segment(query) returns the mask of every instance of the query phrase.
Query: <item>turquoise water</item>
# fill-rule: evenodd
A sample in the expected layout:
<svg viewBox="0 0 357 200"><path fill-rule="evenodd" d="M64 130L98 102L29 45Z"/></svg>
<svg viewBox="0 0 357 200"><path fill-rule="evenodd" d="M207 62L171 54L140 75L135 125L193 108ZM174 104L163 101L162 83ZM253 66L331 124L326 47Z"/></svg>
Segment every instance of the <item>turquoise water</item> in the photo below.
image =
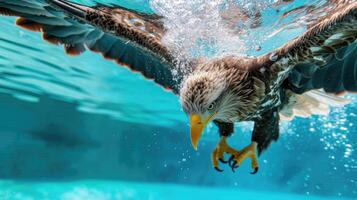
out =
<svg viewBox="0 0 357 200"><path fill-rule="evenodd" d="M320 200L327 200L336 199L336 198L330 197L305 196L286 193L279 193L251 190L233 189L228 189L205 187L201 187L166 184L153 184L121 182L117 181L74 181L76 182L56 183L33 183L5 182L0 184L4 189L0 192L0 196L4 199L50 199L73 200L81 199L92 200L104 200L108 199L123 200L141 199L154 200L163 200L170 199L174 200L191 199L200 199L200 198L217 200L228 199L237 199L254 200L258 199L291 200L299 199ZM346 198L338 198L339 199L348 199Z"/></svg>
<svg viewBox="0 0 357 200"><path fill-rule="evenodd" d="M317 116L307 119L300 118L288 123L283 121L281 128L282 135L278 142L273 144L259 159L261 171L255 176L249 174L249 163L245 163L236 173L232 173L227 167L224 173L218 173L210 167L210 154L216 144L218 138L216 128L211 124L204 135L198 152L194 152L190 146L186 116L182 113L176 96L163 90L141 76L104 59L99 55L87 52L77 57L69 57L64 54L63 48L43 42L39 34L26 31L14 26L15 17L0 17L0 24L0 177L0 199L165 199L295 199L357 199L357 157L354 151L357 144L357 115L356 102L342 108L333 108L329 116ZM278 33L276 37L266 37L274 32L268 28L277 21L280 14L268 8L263 11L264 20L261 29L251 31L253 35L268 30L259 52L254 51L254 45L241 53L262 54L292 38L304 30L300 27ZM241 148L249 143L252 127L251 123L236 124L236 133L229 142L233 146ZM133 1L109 1L124 6L150 12L152 2L139 0ZM299 1L282 6L280 12L303 5L316 3L320 1ZM95 1L83 1L78 2L90 5ZM356 96L350 95L346 97L355 100ZM284 20L293 20L293 16Z"/></svg>

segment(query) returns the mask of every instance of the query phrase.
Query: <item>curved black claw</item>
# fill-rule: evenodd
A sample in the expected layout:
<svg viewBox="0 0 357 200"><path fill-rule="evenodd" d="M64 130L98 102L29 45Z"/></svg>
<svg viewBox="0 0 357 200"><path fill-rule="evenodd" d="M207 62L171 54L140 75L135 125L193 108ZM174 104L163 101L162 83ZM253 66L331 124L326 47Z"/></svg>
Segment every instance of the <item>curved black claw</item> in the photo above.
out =
<svg viewBox="0 0 357 200"><path fill-rule="evenodd" d="M233 165L232 160L233 162L234 156L235 155L231 155L231 156L228 161L229 166L232 167Z"/></svg>
<svg viewBox="0 0 357 200"><path fill-rule="evenodd" d="M257 167L256 167L253 172L249 173L253 175L257 173L259 168Z"/></svg>
<svg viewBox="0 0 357 200"><path fill-rule="evenodd" d="M229 162L227 161L226 161L221 158L219 158L219 161L225 164Z"/></svg>
<svg viewBox="0 0 357 200"><path fill-rule="evenodd" d="M218 167L215 167L213 168L219 172L223 172L224 170L219 169Z"/></svg>
<svg viewBox="0 0 357 200"><path fill-rule="evenodd" d="M239 165L237 165L237 161L233 161L233 164L231 166L232 171L235 172L235 169L239 167Z"/></svg>

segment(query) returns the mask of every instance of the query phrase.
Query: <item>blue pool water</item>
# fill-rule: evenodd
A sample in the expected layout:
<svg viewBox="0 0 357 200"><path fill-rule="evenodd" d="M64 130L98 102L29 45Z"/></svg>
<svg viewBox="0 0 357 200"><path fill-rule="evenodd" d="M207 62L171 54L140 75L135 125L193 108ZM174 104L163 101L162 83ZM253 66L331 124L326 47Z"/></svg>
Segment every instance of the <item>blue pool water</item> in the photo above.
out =
<svg viewBox="0 0 357 200"><path fill-rule="evenodd" d="M245 163L235 174L225 167L225 173L218 173L210 166L210 154L216 144L218 137L216 128L211 124L204 135L198 151L194 152L190 145L186 115L182 113L177 97L143 78L140 74L134 73L111 62L94 53L87 52L77 57L66 57L62 47L51 45L43 41L38 33L32 33L14 26L15 17L0 17L0 200L25 199L83 199L87 200L116 199L146 199L150 200L173 199L274 199L357 199L357 157L355 151L357 144L357 116L356 101L342 108L333 108L328 116L317 116L307 119L298 118L290 122L283 122L281 126L281 137L259 158L260 172L254 176L250 175L249 163ZM275 33L269 28L279 20L279 14L268 7L276 1L264 1L268 5L263 11L263 23L260 29L251 31L250 36L255 35L264 42L258 44L254 41L245 49L239 52L257 55L267 52L301 33L304 29L300 26L276 33L276 37L268 37ZM158 0L153 1L141 0L96 0L77 0L77 2L92 6L94 2L111 3L151 13L154 2L165 3L163 7L169 9L172 1ZM242 148L250 142L252 123L236 124L236 133L229 141L232 146ZM319 6L322 1L297 1L281 6L280 13L306 4ZM283 19L279 25L294 19L300 15ZM262 46L262 51L255 51L255 45ZM356 100L356 95L349 95L345 98ZM250 1L240 0L246 5ZM203 1L192 1L199 4ZM265 33L262 37L258 33Z"/></svg>

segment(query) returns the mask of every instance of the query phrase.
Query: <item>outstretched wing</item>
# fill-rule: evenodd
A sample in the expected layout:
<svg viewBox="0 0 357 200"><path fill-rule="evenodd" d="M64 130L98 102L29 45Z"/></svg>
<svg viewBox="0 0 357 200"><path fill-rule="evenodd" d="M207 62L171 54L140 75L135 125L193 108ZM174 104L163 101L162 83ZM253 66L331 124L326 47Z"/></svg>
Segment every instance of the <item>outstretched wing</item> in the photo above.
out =
<svg viewBox="0 0 357 200"><path fill-rule="evenodd" d="M302 93L314 89L319 89L323 88L326 92L339 94L345 91L357 92L357 24L357 1L340 0L337 4L336 8L313 24L303 35L291 41L282 47L267 55L269 58L270 65L278 64L284 67L293 66L292 71L283 85L296 93Z"/></svg>
<svg viewBox="0 0 357 200"><path fill-rule="evenodd" d="M17 20L17 25L29 30L42 32L44 39L55 44L63 44L66 52L71 55L77 55L88 49L102 54L105 58L115 60L118 64L126 66L135 71L140 71L147 79L152 79L163 87L171 89L176 93L179 78L174 79L172 73L174 59L167 47L162 42L162 38L165 33L165 30L161 21L161 17L154 14L146 14L120 7L107 7L101 6L89 7L62 0L0 0L0 14L15 16L20 16Z"/></svg>

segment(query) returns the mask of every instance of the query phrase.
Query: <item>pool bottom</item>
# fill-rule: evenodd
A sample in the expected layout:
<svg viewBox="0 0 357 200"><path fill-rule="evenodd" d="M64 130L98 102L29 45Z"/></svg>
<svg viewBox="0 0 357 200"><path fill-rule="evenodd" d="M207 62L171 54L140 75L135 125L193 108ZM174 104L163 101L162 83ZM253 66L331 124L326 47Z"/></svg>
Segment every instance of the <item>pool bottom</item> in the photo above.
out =
<svg viewBox="0 0 357 200"><path fill-rule="evenodd" d="M234 199L255 200L259 199L270 200L292 200L303 199L316 200L349 199L340 197L331 197L305 196L286 193L273 193L251 190L231 189L187 186L166 184L153 184L113 181L100 181L94 180L63 182L42 182L20 181L4 180L0 182L0 200L57 200L55 199L63 200L169 200L188 200L193 199L217 200Z"/></svg>

